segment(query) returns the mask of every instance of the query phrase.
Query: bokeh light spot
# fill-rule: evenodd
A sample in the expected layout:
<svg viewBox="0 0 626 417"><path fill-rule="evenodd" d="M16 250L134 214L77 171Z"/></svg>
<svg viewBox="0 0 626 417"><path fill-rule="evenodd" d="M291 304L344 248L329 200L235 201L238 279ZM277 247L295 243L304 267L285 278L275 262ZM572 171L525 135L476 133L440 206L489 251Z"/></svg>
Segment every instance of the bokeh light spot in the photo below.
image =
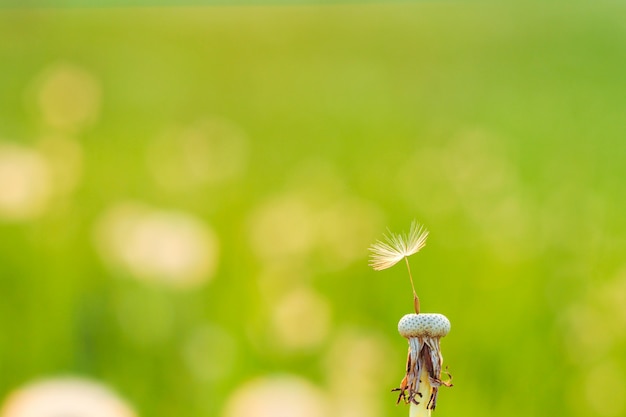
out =
<svg viewBox="0 0 626 417"><path fill-rule="evenodd" d="M46 161L42 155L32 149L8 143L0 143L0 218L6 220L13 221L27 220L39 216L47 207L52 191L50 173Z"/></svg>
<svg viewBox="0 0 626 417"><path fill-rule="evenodd" d="M315 236L313 214L306 202L294 196L281 196L265 203L252 214L250 237L252 248L260 258L271 259L294 256L303 256L314 246Z"/></svg>
<svg viewBox="0 0 626 417"><path fill-rule="evenodd" d="M390 378L394 376L393 369L400 359L383 336L370 332L353 329L342 329L332 343L329 350L324 359L324 363L328 382L333 401L334 416L343 417L374 417L384 415L381 393L386 392L392 382Z"/></svg>
<svg viewBox="0 0 626 417"><path fill-rule="evenodd" d="M238 388L227 401L224 412L222 417L328 417L328 405L326 396L323 392L307 380L294 376L274 376L272 377L262 377L248 382Z"/></svg>
<svg viewBox="0 0 626 417"><path fill-rule="evenodd" d="M100 107L101 91L99 83L93 75L84 69L69 63L58 63L50 66L43 71L36 83L36 100L43 119L49 126L66 131L76 131L95 122L98 116Z"/></svg>
<svg viewBox="0 0 626 417"><path fill-rule="evenodd" d="M288 350L311 349L320 345L327 337L330 329L331 315L329 303L325 298L308 288L299 288L288 293L277 302L272 312L272 326L275 336L275 341L282 348Z"/></svg>
<svg viewBox="0 0 626 417"><path fill-rule="evenodd" d="M363 248L368 247L376 238L383 220L383 215L379 208L368 202L355 198L346 197L336 202L319 214L318 245L324 254L329 258L329 263L341 268L364 257Z"/></svg>
<svg viewBox="0 0 626 417"><path fill-rule="evenodd" d="M326 196L324 192L313 187L306 193L295 191L275 196L262 203L252 213L250 219L250 244L257 257L266 263L281 262L310 261L315 254L323 262L323 266L329 269L341 269L353 262L364 258L366 253L363 249L375 239L383 217L378 207L364 200L342 194L338 196ZM311 188L308 184L301 184L302 189Z"/></svg>
<svg viewBox="0 0 626 417"><path fill-rule="evenodd" d="M593 413L602 417L615 417L623 415L625 403L626 382L623 371L621 371L619 365L612 361L607 361L591 368L588 372L585 388L585 397L588 404Z"/></svg>
<svg viewBox="0 0 626 417"><path fill-rule="evenodd" d="M503 144L507 142L479 129L460 131L457 138L442 146L420 150L400 166L397 175L397 190L421 211L427 212L431 218L439 218L441 223L448 221L455 214L462 214L477 232L477 240L482 241L495 257L509 263L515 263L528 258L535 250L533 236L534 230L532 221L535 208L520 180L516 165L509 157ZM420 189L417 193L406 192L407 189Z"/></svg>
<svg viewBox="0 0 626 417"><path fill-rule="evenodd" d="M200 186L216 184L235 178L244 171L248 152L248 140L242 130L231 122L217 118L211 118L183 128L172 129L152 142L148 151L147 160L148 168L158 184L167 189L185 190Z"/></svg>
<svg viewBox="0 0 626 417"><path fill-rule="evenodd" d="M217 267L218 257L218 241L213 231L203 222L187 213L153 209L139 204L129 203L121 203L108 210L97 223L95 235L96 244L103 258L110 266L120 268L139 279L163 284L174 287L195 287L211 279Z"/></svg>
<svg viewBox="0 0 626 417"><path fill-rule="evenodd" d="M38 381L17 390L10 394L5 403L0 414L1 417L135 417L136 415L129 405L108 388L94 381L78 378L63 377Z"/></svg>

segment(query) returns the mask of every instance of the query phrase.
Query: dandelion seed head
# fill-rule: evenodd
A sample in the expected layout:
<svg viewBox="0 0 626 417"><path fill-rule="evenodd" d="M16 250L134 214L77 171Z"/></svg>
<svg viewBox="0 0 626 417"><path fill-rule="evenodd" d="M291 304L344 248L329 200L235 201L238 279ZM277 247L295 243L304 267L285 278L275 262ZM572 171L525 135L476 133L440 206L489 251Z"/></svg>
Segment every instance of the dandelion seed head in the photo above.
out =
<svg viewBox="0 0 626 417"><path fill-rule="evenodd" d="M403 233L395 234L389 231L382 239L371 245L369 249L371 253L369 264L375 271L383 270L391 267L403 259L416 253L424 247L429 232L421 225L414 220L408 233Z"/></svg>
<svg viewBox="0 0 626 417"><path fill-rule="evenodd" d="M400 391L397 402L403 401L411 406L411 416L431 416L430 411L435 409L440 386L452 387L451 379L444 382L441 378L443 358L441 353L440 340L450 331L450 322L444 315L432 313L428 314L408 314L402 317L398 325L399 334L408 339L409 347L405 377L402 381L400 387L395 390Z"/></svg>
<svg viewBox="0 0 626 417"><path fill-rule="evenodd" d="M401 335L406 338L417 337L444 337L449 333L451 325L447 317L441 314L433 313L425 313L421 314L407 314L400 319L398 326L398 330Z"/></svg>

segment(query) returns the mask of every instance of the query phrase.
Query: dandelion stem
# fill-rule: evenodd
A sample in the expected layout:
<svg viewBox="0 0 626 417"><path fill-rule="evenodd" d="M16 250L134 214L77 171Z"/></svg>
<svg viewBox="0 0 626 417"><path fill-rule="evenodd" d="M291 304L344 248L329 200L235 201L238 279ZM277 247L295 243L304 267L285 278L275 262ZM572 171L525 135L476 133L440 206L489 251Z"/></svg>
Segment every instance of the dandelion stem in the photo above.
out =
<svg viewBox="0 0 626 417"><path fill-rule="evenodd" d="M416 314L420 314L420 305L419 298L416 293L414 284L408 258L406 255L404 258L408 271L411 285L414 299L414 307Z"/></svg>
<svg viewBox="0 0 626 417"><path fill-rule="evenodd" d="M430 402L430 398L432 387L430 383L430 379L426 367L424 367L421 372L420 379L419 391L422 395L418 402L420 404L410 403L410 417L431 417L431 409L429 408Z"/></svg>

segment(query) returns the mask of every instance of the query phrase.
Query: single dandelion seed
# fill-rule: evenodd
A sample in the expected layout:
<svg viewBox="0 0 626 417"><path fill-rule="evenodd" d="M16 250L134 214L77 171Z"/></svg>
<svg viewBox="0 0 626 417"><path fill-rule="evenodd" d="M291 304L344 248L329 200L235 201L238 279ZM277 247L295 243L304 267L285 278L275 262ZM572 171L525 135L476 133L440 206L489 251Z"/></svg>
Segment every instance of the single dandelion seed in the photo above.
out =
<svg viewBox="0 0 626 417"><path fill-rule="evenodd" d="M441 376L443 359L440 348L440 338L445 336L450 331L450 322L443 314L407 314L401 318L398 324L398 330L401 335L408 339L409 346L405 377L401 382L400 387L392 391L400 391L397 402L403 401L411 405L410 417L431 417L431 411L435 409L439 387L443 385L448 387L452 386L451 381L442 381Z"/></svg>
<svg viewBox="0 0 626 417"><path fill-rule="evenodd" d="M383 240L379 240L370 247L371 254L369 264L374 270L379 271L389 268L404 259L407 267L414 299L414 305L415 311L418 315L420 310L419 300L415 288L408 259L408 257L416 253L425 246L426 241L429 232L421 225L413 220L409 232L405 234L394 234L389 231L388 235L384 235Z"/></svg>

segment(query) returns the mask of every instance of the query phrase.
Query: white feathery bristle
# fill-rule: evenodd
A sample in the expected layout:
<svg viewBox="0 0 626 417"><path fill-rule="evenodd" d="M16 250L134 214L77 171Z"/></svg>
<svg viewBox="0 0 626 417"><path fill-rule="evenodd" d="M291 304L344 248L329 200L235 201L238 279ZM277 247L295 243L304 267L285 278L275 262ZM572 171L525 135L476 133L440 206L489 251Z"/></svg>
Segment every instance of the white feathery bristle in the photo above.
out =
<svg viewBox="0 0 626 417"><path fill-rule="evenodd" d="M408 314L402 317L398 324L398 330L401 335L406 338L415 337L443 337L449 333L451 326L450 322L445 315L434 313L425 313L421 314Z"/></svg>

